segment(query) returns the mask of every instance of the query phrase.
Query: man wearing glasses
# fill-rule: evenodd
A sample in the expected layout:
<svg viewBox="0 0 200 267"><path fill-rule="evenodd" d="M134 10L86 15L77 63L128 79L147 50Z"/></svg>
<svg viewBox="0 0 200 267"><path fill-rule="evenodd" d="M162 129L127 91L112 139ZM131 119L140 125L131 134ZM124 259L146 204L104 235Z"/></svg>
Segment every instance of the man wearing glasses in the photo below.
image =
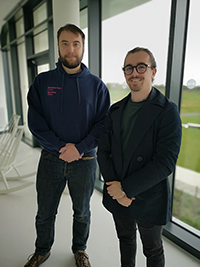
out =
<svg viewBox="0 0 200 267"><path fill-rule="evenodd" d="M153 54L146 48L137 47L128 52L125 59L123 70L126 81L131 91L129 95L112 106L106 119L104 127L100 138L98 150L98 160L105 183L103 197L103 203L106 209L112 213L120 246L121 262L121 267L131 267L135 266L136 245L136 227L138 228L143 246L143 252L146 258L146 263L148 267L162 267L165 265L164 252L162 242L162 227L171 219L170 192L168 177L174 170L179 152L181 141L181 122L177 106L160 93L156 88L152 87L152 83L157 72L155 60Z"/></svg>

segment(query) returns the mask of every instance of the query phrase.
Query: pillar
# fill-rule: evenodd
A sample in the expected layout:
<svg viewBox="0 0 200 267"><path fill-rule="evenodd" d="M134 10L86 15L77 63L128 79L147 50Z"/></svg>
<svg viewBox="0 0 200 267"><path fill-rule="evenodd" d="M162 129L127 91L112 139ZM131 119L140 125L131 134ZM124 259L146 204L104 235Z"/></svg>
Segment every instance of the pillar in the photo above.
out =
<svg viewBox="0 0 200 267"><path fill-rule="evenodd" d="M58 58L58 52L57 35L57 31L60 27L66 25L64 24L71 23L77 25L79 28L79 0L52 0L53 13L53 17L54 37L54 44L55 62L57 62Z"/></svg>

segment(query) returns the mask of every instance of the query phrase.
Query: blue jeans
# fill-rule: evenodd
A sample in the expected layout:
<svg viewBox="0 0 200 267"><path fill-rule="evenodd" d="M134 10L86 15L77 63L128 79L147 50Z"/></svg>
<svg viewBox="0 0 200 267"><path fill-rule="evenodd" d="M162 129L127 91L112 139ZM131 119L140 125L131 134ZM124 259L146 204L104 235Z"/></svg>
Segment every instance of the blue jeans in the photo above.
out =
<svg viewBox="0 0 200 267"><path fill-rule="evenodd" d="M146 224L141 223L132 218L124 218L113 216L117 233L119 241L121 257L121 267L135 267L136 245L136 231L137 229L136 224L138 228L143 247L143 253L146 258L146 267L164 267L165 263L163 246L162 241L162 231L163 227L162 226Z"/></svg>
<svg viewBox="0 0 200 267"><path fill-rule="evenodd" d="M55 222L57 211L60 201L61 196L65 188L67 181L72 202L73 214L73 231L72 250L74 254L79 250L85 250L87 241L89 235L90 221L90 199L94 189L96 167L95 150L84 155L83 159L69 163L66 162L60 159L56 156L44 150L42 150L38 167L36 187L37 193L38 211L36 217L36 227L37 237L35 245L37 254L44 255L49 252L54 242L54 234Z"/></svg>

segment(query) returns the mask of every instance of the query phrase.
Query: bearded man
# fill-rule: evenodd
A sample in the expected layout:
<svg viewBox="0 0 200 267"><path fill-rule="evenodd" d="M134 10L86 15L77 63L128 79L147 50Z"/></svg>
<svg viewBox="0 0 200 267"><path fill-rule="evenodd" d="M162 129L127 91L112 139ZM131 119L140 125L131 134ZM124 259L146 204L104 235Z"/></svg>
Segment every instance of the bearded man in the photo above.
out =
<svg viewBox="0 0 200 267"><path fill-rule="evenodd" d="M59 58L56 69L45 72L38 75L30 88L28 95L28 124L30 130L42 147L41 155L38 167L36 187L37 191L38 209L36 217L36 226L37 238L35 244L35 252L24 267L33 267L40 266L50 255L50 251L54 241L54 232L55 220L61 196L67 183L72 202L73 212L73 230L72 251L75 256L76 266L91 266L89 261L88 256L85 252L89 234L90 222L90 199L94 189L94 185L96 168L96 162L95 149L98 143L100 133L107 113L110 105L109 91L103 82L97 77L91 74L88 68L81 62L83 57L85 36L83 32L76 26L72 24L67 24L59 29L57 34L59 54Z"/></svg>

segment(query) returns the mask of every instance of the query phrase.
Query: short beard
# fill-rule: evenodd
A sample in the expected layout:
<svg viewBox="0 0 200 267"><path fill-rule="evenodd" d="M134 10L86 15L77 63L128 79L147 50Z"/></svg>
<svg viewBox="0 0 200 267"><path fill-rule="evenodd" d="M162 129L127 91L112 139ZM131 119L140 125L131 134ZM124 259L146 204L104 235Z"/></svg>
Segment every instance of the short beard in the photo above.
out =
<svg viewBox="0 0 200 267"><path fill-rule="evenodd" d="M67 68L72 69L77 68L80 64L82 60L83 56L83 53L81 57L75 59L77 60L73 63L69 63L67 59L66 58L61 56L60 53L59 51L59 53L60 59L63 65Z"/></svg>

